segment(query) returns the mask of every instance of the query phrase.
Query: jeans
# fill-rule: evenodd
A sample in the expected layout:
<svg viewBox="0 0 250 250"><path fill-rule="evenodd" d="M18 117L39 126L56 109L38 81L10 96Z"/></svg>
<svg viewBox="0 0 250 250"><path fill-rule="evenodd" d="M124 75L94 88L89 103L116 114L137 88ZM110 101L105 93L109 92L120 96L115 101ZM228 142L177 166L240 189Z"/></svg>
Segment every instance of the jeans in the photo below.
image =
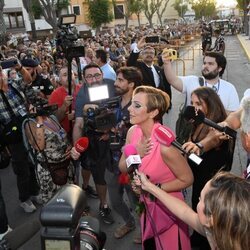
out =
<svg viewBox="0 0 250 250"><path fill-rule="evenodd" d="M123 197L125 189L127 193L127 194L130 204L132 210L135 210L136 203L138 200L131 187L129 184L120 184L118 180L118 175L113 173L106 169L105 175L105 179L107 184L109 194L109 198L112 206L115 211L120 215L126 224L133 225L135 224L135 220L129 207L128 206L125 202Z"/></svg>
<svg viewBox="0 0 250 250"><path fill-rule="evenodd" d="M8 221L6 211L5 205L1 191L1 179L0 181L0 234L5 233L7 231L8 227Z"/></svg>
<svg viewBox="0 0 250 250"><path fill-rule="evenodd" d="M35 172L35 168L33 164L29 161L27 151L26 153L25 147L22 142L21 143L10 145L9 146L10 151L12 156L12 164L13 170L17 178L17 186L19 194L19 199L22 203L23 202L27 200L33 195L37 195L39 191L39 187L37 183Z"/></svg>

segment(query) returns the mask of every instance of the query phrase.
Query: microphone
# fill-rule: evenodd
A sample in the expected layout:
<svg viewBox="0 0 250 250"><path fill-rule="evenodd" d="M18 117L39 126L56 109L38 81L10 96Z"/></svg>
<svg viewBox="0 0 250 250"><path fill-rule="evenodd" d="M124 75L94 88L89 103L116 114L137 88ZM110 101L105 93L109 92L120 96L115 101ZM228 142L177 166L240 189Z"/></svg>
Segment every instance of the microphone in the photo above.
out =
<svg viewBox="0 0 250 250"><path fill-rule="evenodd" d="M40 224L39 220L34 220L29 222L28 222L16 228L12 231L5 235L1 241L0 242L0 249L3 250L9 250L9 249L13 250L17 249L32 238L40 229Z"/></svg>
<svg viewBox="0 0 250 250"><path fill-rule="evenodd" d="M168 128L162 125L161 125L155 129L155 136L158 141L162 144L168 147L171 145L172 145L178 149L184 154L188 156L188 158L198 165L202 162L202 158L201 158L197 155L193 153L186 152L182 147L182 146L178 141L177 143L176 138L173 132Z"/></svg>
<svg viewBox="0 0 250 250"><path fill-rule="evenodd" d="M197 125L203 123L211 127L212 127L221 132L223 132L233 138L236 139L237 133L236 131L227 126L223 127L212 121L206 118L204 113L200 110L195 109L195 107L193 106L187 106L185 110L184 111L183 115L186 120L191 122Z"/></svg>
<svg viewBox="0 0 250 250"><path fill-rule="evenodd" d="M128 144L124 146L124 152L126 159L127 170L129 174L131 174L140 166L141 162L140 154L139 156L137 152L137 151L134 145L130 144Z"/></svg>
<svg viewBox="0 0 250 250"><path fill-rule="evenodd" d="M86 137L82 137L80 138L76 141L74 146L75 146L76 151L79 153L83 153L88 147L89 143L89 139Z"/></svg>
<svg viewBox="0 0 250 250"><path fill-rule="evenodd" d="M250 131L250 97L245 97L247 98L243 98L242 103L242 109L241 120L240 118L241 122L241 128L244 133L249 133Z"/></svg>

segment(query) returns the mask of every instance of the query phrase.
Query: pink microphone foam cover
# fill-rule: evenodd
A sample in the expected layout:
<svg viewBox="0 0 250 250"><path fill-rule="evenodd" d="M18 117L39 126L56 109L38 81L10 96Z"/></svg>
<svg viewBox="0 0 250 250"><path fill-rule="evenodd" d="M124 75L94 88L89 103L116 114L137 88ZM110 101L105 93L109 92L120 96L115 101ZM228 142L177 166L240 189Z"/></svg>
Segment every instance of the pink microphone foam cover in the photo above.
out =
<svg viewBox="0 0 250 250"><path fill-rule="evenodd" d="M164 126L160 125L162 126L157 127L155 130L155 136L158 141L162 144L166 146L170 146L173 141L175 140L175 136L173 132L168 128Z"/></svg>
<svg viewBox="0 0 250 250"><path fill-rule="evenodd" d="M126 157L130 156L131 155L137 155L137 151L134 145L130 144L128 144L124 146L124 153Z"/></svg>

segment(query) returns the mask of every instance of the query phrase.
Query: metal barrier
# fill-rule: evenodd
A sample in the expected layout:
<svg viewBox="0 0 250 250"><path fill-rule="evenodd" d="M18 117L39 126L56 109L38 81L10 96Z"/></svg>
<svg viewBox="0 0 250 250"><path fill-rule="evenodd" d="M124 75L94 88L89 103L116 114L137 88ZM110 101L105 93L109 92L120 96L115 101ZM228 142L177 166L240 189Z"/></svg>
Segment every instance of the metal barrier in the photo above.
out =
<svg viewBox="0 0 250 250"><path fill-rule="evenodd" d="M185 61L183 59L179 58L178 57L175 61L176 74L177 76L180 75L179 72L178 62L182 62L182 76L185 76L186 72L186 70Z"/></svg>

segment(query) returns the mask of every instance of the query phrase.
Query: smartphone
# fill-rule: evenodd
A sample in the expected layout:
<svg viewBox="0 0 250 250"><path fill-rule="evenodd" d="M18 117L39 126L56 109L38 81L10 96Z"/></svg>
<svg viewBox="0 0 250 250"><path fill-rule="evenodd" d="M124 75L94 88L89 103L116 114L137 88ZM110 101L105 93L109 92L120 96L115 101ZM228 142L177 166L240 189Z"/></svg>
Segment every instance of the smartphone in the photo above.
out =
<svg viewBox="0 0 250 250"><path fill-rule="evenodd" d="M159 43L160 41L160 37L158 36L148 36L145 38L145 42L148 43Z"/></svg>
<svg viewBox="0 0 250 250"><path fill-rule="evenodd" d="M5 60L0 62L0 67L1 65L2 69L10 68L16 66L18 62L17 59L8 59L10 60Z"/></svg>
<svg viewBox="0 0 250 250"><path fill-rule="evenodd" d="M168 59L173 60L177 60L177 55L178 57L177 52L177 51L173 49L165 48L162 53L163 57L164 55L168 57Z"/></svg>

